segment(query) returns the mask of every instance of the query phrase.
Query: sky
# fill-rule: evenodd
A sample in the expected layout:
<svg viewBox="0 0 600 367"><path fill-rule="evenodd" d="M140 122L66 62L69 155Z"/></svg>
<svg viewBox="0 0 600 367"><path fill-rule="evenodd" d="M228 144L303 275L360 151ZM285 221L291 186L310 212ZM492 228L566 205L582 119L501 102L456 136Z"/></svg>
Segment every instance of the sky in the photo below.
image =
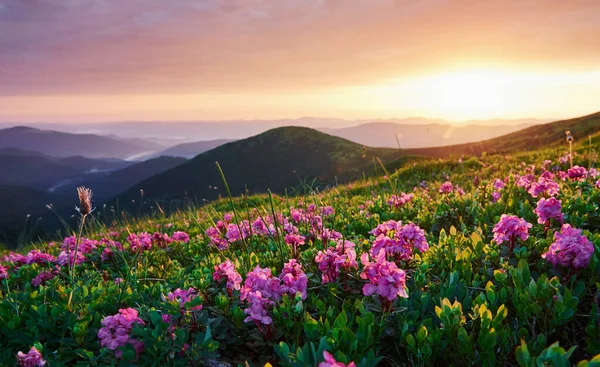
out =
<svg viewBox="0 0 600 367"><path fill-rule="evenodd" d="M417 116L455 120L498 118L568 118L600 111L600 2L596 0L176 0L0 0L0 121L21 122L89 122L139 120L211 120L295 118L303 116L333 117L350 119L395 118Z"/></svg>

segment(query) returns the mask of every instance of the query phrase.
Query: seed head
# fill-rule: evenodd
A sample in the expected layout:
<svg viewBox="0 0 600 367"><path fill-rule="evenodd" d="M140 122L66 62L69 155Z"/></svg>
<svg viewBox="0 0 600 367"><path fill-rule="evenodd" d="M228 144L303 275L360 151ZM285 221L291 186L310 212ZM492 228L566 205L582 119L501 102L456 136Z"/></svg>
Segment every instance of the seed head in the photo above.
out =
<svg viewBox="0 0 600 367"><path fill-rule="evenodd" d="M565 131L566 138L567 142L572 142L574 140L573 136L572 136L570 131Z"/></svg>
<svg viewBox="0 0 600 367"><path fill-rule="evenodd" d="M80 203L80 206L75 208L80 212L80 214L85 216L89 214L93 211L92 207L92 203L91 201L93 193L92 193L91 189L82 186L77 188L77 191Z"/></svg>

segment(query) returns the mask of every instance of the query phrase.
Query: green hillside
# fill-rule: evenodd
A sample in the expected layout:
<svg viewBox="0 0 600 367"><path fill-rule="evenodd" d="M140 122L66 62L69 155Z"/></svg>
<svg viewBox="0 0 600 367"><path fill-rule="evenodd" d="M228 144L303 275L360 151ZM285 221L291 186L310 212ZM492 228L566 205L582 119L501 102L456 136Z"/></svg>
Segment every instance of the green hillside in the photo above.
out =
<svg viewBox="0 0 600 367"><path fill-rule="evenodd" d="M501 153L536 150L545 147L559 146L565 142L565 131L570 130L573 136L580 140L587 139L587 135L593 135L600 132L600 112L586 116L537 125L512 133L499 137L475 143L432 148L410 149L401 150L404 155L428 156L433 157L446 157L450 155L479 155L484 152L491 153Z"/></svg>
<svg viewBox="0 0 600 367"><path fill-rule="evenodd" d="M154 200L181 200L188 198L195 200L213 200L226 194L221 176L215 164L218 161L226 176L232 193L238 195L247 191L251 193L265 192L269 189L282 194L287 188L291 193L295 190L304 190L307 185L316 188L322 188L326 186L359 178L364 173L368 174L378 167L376 157L387 163L398 158L399 152L393 149L369 148L307 128L297 127L284 127L271 130L259 135L246 139L229 143L199 155L186 163L141 182L117 198L122 203L127 203L140 198L140 190L144 190L144 197Z"/></svg>

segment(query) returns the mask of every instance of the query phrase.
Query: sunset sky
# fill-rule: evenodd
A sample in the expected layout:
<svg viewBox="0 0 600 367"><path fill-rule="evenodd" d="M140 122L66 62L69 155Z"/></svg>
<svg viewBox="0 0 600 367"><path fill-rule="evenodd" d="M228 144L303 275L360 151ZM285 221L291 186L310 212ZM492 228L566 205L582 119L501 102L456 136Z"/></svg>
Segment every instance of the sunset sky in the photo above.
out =
<svg viewBox="0 0 600 367"><path fill-rule="evenodd" d="M455 120L493 118L555 118L572 117L600 111L600 0L589 0L175 0L0 0L0 122L75 122L141 120L275 119L314 116L360 119L418 116Z"/></svg>

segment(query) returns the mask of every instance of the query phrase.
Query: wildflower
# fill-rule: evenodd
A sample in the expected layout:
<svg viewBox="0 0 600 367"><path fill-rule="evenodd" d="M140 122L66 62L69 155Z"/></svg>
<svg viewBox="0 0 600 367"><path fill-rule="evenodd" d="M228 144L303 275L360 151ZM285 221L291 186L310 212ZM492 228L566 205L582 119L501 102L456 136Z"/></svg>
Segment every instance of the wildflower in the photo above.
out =
<svg viewBox="0 0 600 367"><path fill-rule="evenodd" d="M502 180L498 178L494 180L493 184L494 190L499 191L503 189L506 185L503 180Z"/></svg>
<svg viewBox="0 0 600 367"><path fill-rule="evenodd" d="M12 252L10 252L10 253L2 258L2 262L6 263L10 263L18 267L27 263L27 259L24 255Z"/></svg>
<svg viewBox="0 0 600 367"><path fill-rule="evenodd" d="M379 234L373 242L370 252L372 256L376 257L381 251L388 255L392 255L398 260L408 261L412 259L414 248L417 248L420 252L424 252L428 250L429 246L426 240L424 231L420 228L412 223L402 225L401 221L396 222L392 220L385 223L381 224L369 233L375 234Z"/></svg>
<svg viewBox="0 0 600 367"><path fill-rule="evenodd" d="M584 181L587 175L587 170L583 167L577 165L570 168L567 172L567 174L569 178L575 181Z"/></svg>
<svg viewBox="0 0 600 367"><path fill-rule="evenodd" d="M43 285L48 281L52 279L56 276L56 273L52 271L42 271L32 279L31 284L35 287L39 287L37 286Z"/></svg>
<svg viewBox="0 0 600 367"><path fill-rule="evenodd" d="M175 241L186 243L189 241L189 236L186 232L180 231L175 231L171 237L172 240Z"/></svg>
<svg viewBox="0 0 600 367"><path fill-rule="evenodd" d="M173 240L166 234L165 233L155 232L152 236L152 242L160 248L166 248Z"/></svg>
<svg viewBox="0 0 600 367"><path fill-rule="evenodd" d="M320 250L315 257L315 261L317 264L319 269L322 273L322 282L323 284L335 281L338 279L341 269L346 271L352 268L358 269L358 264L356 260L355 244L350 241L339 241L335 248L331 247L327 248L324 252Z"/></svg>
<svg viewBox="0 0 600 367"><path fill-rule="evenodd" d="M213 279L218 282L223 279L227 279L226 288L231 291L235 289L236 290L240 290L241 286L242 279L240 274L236 271L233 263L229 259L223 263L214 267Z"/></svg>
<svg viewBox="0 0 600 367"><path fill-rule="evenodd" d="M185 314L185 304L191 301L197 297L196 291L192 287L186 290L178 288L174 291L168 293L167 298L169 302L174 302L174 301L178 302L180 306L180 310L182 314ZM191 308L190 307L190 311L198 311L202 310L202 305L198 305Z"/></svg>
<svg viewBox="0 0 600 367"><path fill-rule="evenodd" d="M581 234L582 230L571 227L569 224L564 224L561 229L560 233L554 233L555 242L551 244L547 252L541 255L543 258L550 262L555 266L559 264L564 267L578 269L587 267L594 251L594 246L590 240L585 236Z"/></svg>
<svg viewBox="0 0 600 367"><path fill-rule="evenodd" d="M4 279L8 279L9 275L8 270L9 269L1 265L0 266L0 280Z"/></svg>
<svg viewBox="0 0 600 367"><path fill-rule="evenodd" d="M55 262L56 258L50 254L42 252L38 250L32 250L27 254L26 259L26 264L45 264Z"/></svg>
<svg viewBox="0 0 600 367"><path fill-rule="evenodd" d="M336 213L333 207L329 206L326 206L322 208L321 213L324 216L330 216Z"/></svg>
<svg viewBox="0 0 600 367"><path fill-rule="evenodd" d="M303 270L302 269L302 265L295 259L290 259L286 264L285 262L280 278L282 282L281 290L283 293L287 293L291 296L295 296L295 295L300 292L302 300L307 298L307 289L308 279Z"/></svg>
<svg viewBox="0 0 600 367"><path fill-rule="evenodd" d="M119 285L124 281L123 278L119 277L118 277L114 279L114 283L115 285Z"/></svg>
<svg viewBox="0 0 600 367"><path fill-rule="evenodd" d="M413 199L413 195L411 194L401 193L401 195L392 195L390 199L389 199L387 203L391 206L398 208L403 206L407 203L411 201Z"/></svg>
<svg viewBox="0 0 600 367"><path fill-rule="evenodd" d="M250 307L243 311L248 315L244 320L244 322L248 322L253 321L258 325L262 324L267 325L272 324L272 318L268 316L268 309L271 304L269 300L263 297L260 291L256 291L249 294L248 299L250 303Z"/></svg>
<svg viewBox="0 0 600 367"><path fill-rule="evenodd" d="M222 239L221 231L217 228L213 227L209 227L205 232L205 233L208 237L210 244L217 247L220 250L224 250L228 248L229 244L223 237Z"/></svg>
<svg viewBox="0 0 600 367"><path fill-rule="evenodd" d="M363 285L363 295L368 296L375 294L391 302L399 296L407 298L405 281L406 276L405 272L397 267L395 263L385 260L385 253L381 252L375 258L374 262L369 261L369 255L366 253L361 256L361 261L365 267L359 276L363 279L368 279L370 283Z"/></svg>
<svg viewBox="0 0 600 367"><path fill-rule="evenodd" d="M74 264L72 263L79 264L84 263L86 260L84 253L78 251L76 255L73 251L69 253L68 252L63 250L59 254L58 259L57 257L57 262L60 266L64 266L68 264L68 266L72 266Z"/></svg>
<svg viewBox="0 0 600 367"><path fill-rule="evenodd" d="M298 246L305 244L305 237L301 235L294 233L289 233L284 237L286 244L287 244L293 247L295 253Z"/></svg>
<svg viewBox="0 0 600 367"><path fill-rule="evenodd" d="M320 363L318 367L356 367L355 363L353 362L348 363L347 365L341 362L336 361L333 355L326 351L323 352L324 362Z"/></svg>
<svg viewBox="0 0 600 367"><path fill-rule="evenodd" d="M82 216L86 216L93 211L91 199L93 194L91 190L88 188L82 186L77 188L77 191L80 203L80 206L75 209L79 211Z"/></svg>
<svg viewBox="0 0 600 367"><path fill-rule="evenodd" d="M465 189L462 189L457 183L455 186L455 192L460 196L464 196L466 194L464 190Z"/></svg>
<svg viewBox="0 0 600 367"><path fill-rule="evenodd" d="M491 199L492 203L496 203L501 197L501 193L496 191L493 191L491 195Z"/></svg>
<svg viewBox="0 0 600 367"><path fill-rule="evenodd" d="M135 252L142 251L149 251L152 247L152 239L151 235L146 232L143 232L136 235L133 233L128 236L127 240L130 244L130 249Z"/></svg>
<svg viewBox="0 0 600 367"><path fill-rule="evenodd" d="M244 285L241 289L241 295L239 299L244 300L249 297L250 293L258 291L262 294L262 297L274 300L278 300L282 294L280 280L277 278L272 276L270 268L261 268L257 265L254 270L248 273Z"/></svg>
<svg viewBox="0 0 600 367"><path fill-rule="evenodd" d="M447 181L440 186L439 191L439 192L443 194L452 193L453 189L453 186L451 182Z"/></svg>
<svg viewBox="0 0 600 367"><path fill-rule="evenodd" d="M38 351L36 347L32 347L27 354L23 353L24 352L19 351L17 355L17 361L19 366L28 367L44 366L47 362L42 358L42 354Z"/></svg>
<svg viewBox="0 0 600 367"><path fill-rule="evenodd" d="M105 347L111 350L114 350L126 344L132 340L130 337L130 332L134 325L135 324L145 324L138 316L138 311L131 308L126 309L119 309L119 313L115 315L105 317L101 322L102 327L98 332L98 336L100 340L101 347Z"/></svg>
<svg viewBox="0 0 600 367"><path fill-rule="evenodd" d="M534 211L538 216L538 224L545 224L548 228L552 218L558 221L563 222L563 215L561 212L561 201L553 197L547 199L543 198L538 201L536 209Z"/></svg>
<svg viewBox="0 0 600 367"><path fill-rule="evenodd" d="M600 178L595 184L596 187L599 188L600 188Z"/></svg>
<svg viewBox="0 0 600 367"><path fill-rule="evenodd" d="M558 184L552 179L552 173L546 170L541 176L537 182L532 182L527 192L535 198L541 195L550 196L550 197L554 196L558 194L560 189Z"/></svg>
<svg viewBox="0 0 600 367"><path fill-rule="evenodd" d="M533 226L523 219L516 216L503 214L499 222L493 227L494 241L499 245L506 241L509 241L509 249L511 252L518 238L519 238L523 241L527 240L528 236L528 230Z"/></svg>

